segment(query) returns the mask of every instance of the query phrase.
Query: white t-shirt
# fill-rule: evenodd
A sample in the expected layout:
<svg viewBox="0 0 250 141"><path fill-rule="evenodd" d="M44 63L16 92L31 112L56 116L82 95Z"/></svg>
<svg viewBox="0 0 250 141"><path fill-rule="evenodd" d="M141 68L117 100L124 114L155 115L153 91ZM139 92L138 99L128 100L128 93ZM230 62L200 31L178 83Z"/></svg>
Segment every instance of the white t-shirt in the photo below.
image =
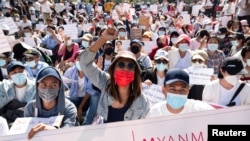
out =
<svg viewBox="0 0 250 141"><path fill-rule="evenodd" d="M40 7L41 7L40 3L37 1L38 2L33 2L33 5L36 11L40 11Z"/></svg>
<svg viewBox="0 0 250 141"><path fill-rule="evenodd" d="M19 28L20 26L22 31L23 29L23 28L28 26L32 27L32 24L30 20L28 20L25 22L24 23L22 19L18 24Z"/></svg>
<svg viewBox="0 0 250 141"><path fill-rule="evenodd" d="M209 110L215 109L212 106L204 102L198 100L188 99L184 106L184 109L179 113L178 114L190 113L195 112ZM152 106L149 112L147 113L146 118L160 117L162 116L177 115L172 113L167 109L166 104L167 104L166 101L164 101L162 102L156 103L156 104Z"/></svg>
<svg viewBox="0 0 250 141"><path fill-rule="evenodd" d="M234 94L238 88L239 86L239 82L238 84L234 86L234 87L229 90L225 89L224 87L220 85L220 94L218 104L223 105L227 106L225 105L229 104L230 101ZM240 105L240 97L239 95L233 100L236 104L236 105Z"/></svg>
<svg viewBox="0 0 250 141"><path fill-rule="evenodd" d="M23 102L24 98L26 93L25 94L26 88L27 87L19 88L15 87L15 91L16 93L15 98L21 102Z"/></svg>
<svg viewBox="0 0 250 141"><path fill-rule="evenodd" d="M84 78L86 77L80 78L78 75L78 84L77 97L84 97L85 96L84 85Z"/></svg>
<svg viewBox="0 0 250 141"><path fill-rule="evenodd" d="M43 13L52 13L52 10L49 8L53 5L48 1L47 1L43 4L41 4L41 9Z"/></svg>
<svg viewBox="0 0 250 141"><path fill-rule="evenodd" d="M175 67L178 68L184 69L189 67L190 65L191 67L191 63L190 59L191 61L191 56L188 51L187 51L184 57L182 58L180 57Z"/></svg>
<svg viewBox="0 0 250 141"><path fill-rule="evenodd" d="M164 85L164 81L165 77L163 77L161 78L158 74L157 77L157 85L163 86Z"/></svg>
<svg viewBox="0 0 250 141"><path fill-rule="evenodd" d="M237 8L238 6L238 11L237 16L245 16L250 15L250 6L248 6L248 8L246 10L244 9L243 8L245 4L246 0L240 0L238 3ZM250 4L250 1L248 1L248 4Z"/></svg>
<svg viewBox="0 0 250 141"><path fill-rule="evenodd" d="M6 119L2 117L0 117L0 130L1 128L0 132L0 136L4 136L8 134L9 130L9 129Z"/></svg>
<svg viewBox="0 0 250 141"><path fill-rule="evenodd" d="M111 64L111 60L106 60L105 58L104 67L104 71L107 72L109 67Z"/></svg>

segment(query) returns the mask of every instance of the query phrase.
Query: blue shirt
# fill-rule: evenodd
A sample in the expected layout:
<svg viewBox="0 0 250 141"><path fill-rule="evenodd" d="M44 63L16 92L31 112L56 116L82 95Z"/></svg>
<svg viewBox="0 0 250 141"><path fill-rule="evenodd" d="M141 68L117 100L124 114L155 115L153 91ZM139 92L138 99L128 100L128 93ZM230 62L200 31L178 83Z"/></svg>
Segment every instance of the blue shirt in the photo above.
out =
<svg viewBox="0 0 250 141"><path fill-rule="evenodd" d="M49 49L53 49L57 44L58 46L58 44L55 38L51 37L53 36L46 35L43 39L42 37L42 44L47 45L48 50Z"/></svg>
<svg viewBox="0 0 250 141"><path fill-rule="evenodd" d="M44 68L50 66L48 64L44 62L38 61L37 67L36 67L33 72L33 69L31 67L26 64L25 63L25 68L28 73L28 77L32 79L35 79L39 71Z"/></svg>

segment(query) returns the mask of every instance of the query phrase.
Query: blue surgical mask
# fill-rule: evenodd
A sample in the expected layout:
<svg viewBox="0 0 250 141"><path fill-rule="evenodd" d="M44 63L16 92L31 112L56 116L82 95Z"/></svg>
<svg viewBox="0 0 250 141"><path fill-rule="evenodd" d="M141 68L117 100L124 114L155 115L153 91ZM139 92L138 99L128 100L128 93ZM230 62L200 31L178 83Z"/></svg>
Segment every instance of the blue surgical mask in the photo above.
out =
<svg viewBox="0 0 250 141"><path fill-rule="evenodd" d="M57 97L59 93L59 89L38 89L38 94L41 99L46 102L50 102L57 98Z"/></svg>
<svg viewBox="0 0 250 141"><path fill-rule="evenodd" d="M178 109L185 105L185 104L187 100L187 95L176 94L172 93L167 93L167 97L166 98L167 104L173 108L174 109Z"/></svg>
<svg viewBox="0 0 250 141"><path fill-rule="evenodd" d="M171 26L170 28L169 26L169 31L171 32L175 31L175 27Z"/></svg>
<svg viewBox="0 0 250 141"><path fill-rule="evenodd" d="M82 71L79 61L76 61L75 64L76 68L80 71Z"/></svg>
<svg viewBox="0 0 250 141"><path fill-rule="evenodd" d="M208 50L212 52L216 51L218 48L218 44L208 44Z"/></svg>
<svg viewBox="0 0 250 141"><path fill-rule="evenodd" d="M47 34L49 36L53 35L48 31Z"/></svg>
<svg viewBox="0 0 250 141"><path fill-rule="evenodd" d="M164 35L165 35L165 31L159 31L158 34L159 36Z"/></svg>
<svg viewBox="0 0 250 141"><path fill-rule="evenodd" d="M235 40L233 41L231 41L232 46L237 46L238 44L239 43Z"/></svg>
<svg viewBox="0 0 250 141"><path fill-rule="evenodd" d="M4 59L0 59L0 67L4 66L5 64L6 66L6 60Z"/></svg>
<svg viewBox="0 0 250 141"><path fill-rule="evenodd" d="M164 71L166 68L167 70L167 68L166 64L160 63L161 64L156 64L156 67L158 71Z"/></svg>
<svg viewBox="0 0 250 141"><path fill-rule="evenodd" d="M81 45L86 48L89 47L89 43L90 42L82 41Z"/></svg>
<svg viewBox="0 0 250 141"><path fill-rule="evenodd" d="M119 32L119 35L117 36L122 37L126 37L126 32Z"/></svg>
<svg viewBox="0 0 250 141"><path fill-rule="evenodd" d="M177 42L177 38L171 38L171 40L172 44L176 44Z"/></svg>
<svg viewBox="0 0 250 141"><path fill-rule="evenodd" d="M27 79L27 77L25 73L16 73L18 74L11 75L11 78L13 82L17 85L21 85L25 84L25 83Z"/></svg>
<svg viewBox="0 0 250 141"><path fill-rule="evenodd" d="M179 47L180 51L185 52L183 51L187 51L188 48L188 44L184 43L180 43L182 44L179 44Z"/></svg>
<svg viewBox="0 0 250 141"><path fill-rule="evenodd" d="M31 61L26 61L26 63L29 67L33 68L37 65L36 64L35 60Z"/></svg>

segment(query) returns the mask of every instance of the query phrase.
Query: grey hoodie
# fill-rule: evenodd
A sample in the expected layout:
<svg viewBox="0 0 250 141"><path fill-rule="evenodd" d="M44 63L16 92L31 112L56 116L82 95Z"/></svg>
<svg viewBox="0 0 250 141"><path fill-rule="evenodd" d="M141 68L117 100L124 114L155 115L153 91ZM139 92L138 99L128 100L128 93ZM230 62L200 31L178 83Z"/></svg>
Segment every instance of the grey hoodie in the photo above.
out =
<svg viewBox="0 0 250 141"><path fill-rule="evenodd" d="M63 115L64 115L63 121L61 127L70 127L75 126L77 114L77 111L75 105L67 99L65 97L64 91L64 87L61 76L60 75L56 69L52 67L44 67L38 74L36 80L36 99L32 101L31 101L25 106L24 113L24 117L40 117L47 118L52 116ZM41 103L42 99L39 97L38 92L38 82L48 76L53 76L60 80L60 85L59 94L57 98L57 103L55 107L48 111L43 108Z"/></svg>

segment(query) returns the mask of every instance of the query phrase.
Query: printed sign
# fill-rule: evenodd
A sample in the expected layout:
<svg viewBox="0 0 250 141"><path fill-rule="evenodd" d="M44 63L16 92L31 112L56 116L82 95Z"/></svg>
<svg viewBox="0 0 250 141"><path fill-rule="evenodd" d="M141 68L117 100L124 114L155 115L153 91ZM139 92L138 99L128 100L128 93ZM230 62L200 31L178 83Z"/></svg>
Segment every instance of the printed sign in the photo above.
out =
<svg viewBox="0 0 250 141"><path fill-rule="evenodd" d="M77 39L78 37L77 38L78 33L78 29L76 25L77 24L66 24L68 25L63 25L64 29L65 36L66 35L71 37L71 39Z"/></svg>
<svg viewBox="0 0 250 141"><path fill-rule="evenodd" d="M214 69L212 68L201 68L193 67L189 67L188 69L190 80L190 84L204 85L210 82L211 81L211 77L214 73Z"/></svg>
<svg viewBox="0 0 250 141"><path fill-rule="evenodd" d="M82 140L91 141L207 141L208 135L208 125L229 125L227 124L233 125L237 124L242 125L249 125L250 123L249 117L250 113L250 105L246 106L237 106L228 108L224 108L199 112L195 112L186 114L178 114L170 116L138 120L119 122L98 125L82 126L75 128L63 128L55 130L42 131L37 133L32 139L32 141L84 141ZM27 134L19 134L21 135L5 136L0 137L0 141L27 141Z"/></svg>
<svg viewBox="0 0 250 141"><path fill-rule="evenodd" d="M1 28L0 29L0 53L8 52L12 50L10 45L9 44L7 39L6 38L6 37L3 32Z"/></svg>
<svg viewBox="0 0 250 141"><path fill-rule="evenodd" d="M128 50L128 49L130 46L130 40L116 40L115 47L115 51L116 53L123 50Z"/></svg>
<svg viewBox="0 0 250 141"><path fill-rule="evenodd" d="M54 116L49 118L45 118L29 117L17 118L11 127L10 130L8 134L10 135L21 134L28 133L31 129L32 128L36 125L40 123L43 123L47 125L60 127L62 121L64 116L62 115L58 115L60 116Z"/></svg>
<svg viewBox="0 0 250 141"><path fill-rule="evenodd" d="M131 40L135 39L139 39L139 41L142 37L142 29L131 29L130 32L130 38Z"/></svg>

